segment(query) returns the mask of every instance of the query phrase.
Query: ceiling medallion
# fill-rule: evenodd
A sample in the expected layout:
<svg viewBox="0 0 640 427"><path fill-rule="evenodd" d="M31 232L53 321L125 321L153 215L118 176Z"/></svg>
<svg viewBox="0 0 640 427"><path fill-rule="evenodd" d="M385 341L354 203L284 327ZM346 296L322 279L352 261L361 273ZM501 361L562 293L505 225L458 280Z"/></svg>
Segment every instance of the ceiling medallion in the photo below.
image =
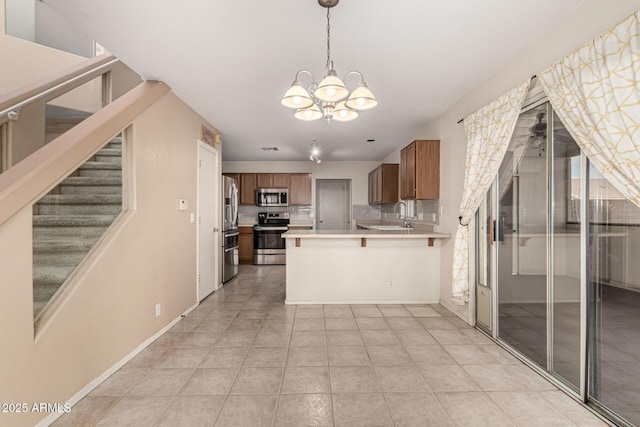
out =
<svg viewBox="0 0 640 427"><path fill-rule="evenodd" d="M327 9L327 54L326 69L327 73L323 80L318 84L310 71L306 70L298 71L292 84L285 94L281 101L282 105L296 110L294 117L306 121L311 121L323 118L329 122L333 120L346 122L356 119L359 115L358 111L374 108L378 104L373 94L366 85L363 75L357 71L349 71L341 81L334 69L330 53L330 9L338 4L339 0L318 0L319 5ZM349 75L356 75L361 79L357 88L350 93L343 82ZM304 74L308 74L312 81L306 90L301 84L299 79Z"/></svg>

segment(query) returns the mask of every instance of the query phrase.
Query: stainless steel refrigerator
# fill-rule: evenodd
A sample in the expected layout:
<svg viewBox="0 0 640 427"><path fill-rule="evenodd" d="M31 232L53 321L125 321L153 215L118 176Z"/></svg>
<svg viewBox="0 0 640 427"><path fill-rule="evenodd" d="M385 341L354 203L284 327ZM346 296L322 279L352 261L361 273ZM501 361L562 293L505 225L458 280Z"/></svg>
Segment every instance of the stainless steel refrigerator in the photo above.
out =
<svg viewBox="0 0 640 427"><path fill-rule="evenodd" d="M223 198L222 202L223 210L222 216L223 220L223 247L222 245L223 257L222 270L223 284L237 275L239 262L238 247L238 184L236 180L227 176L223 176L222 185L222 192Z"/></svg>

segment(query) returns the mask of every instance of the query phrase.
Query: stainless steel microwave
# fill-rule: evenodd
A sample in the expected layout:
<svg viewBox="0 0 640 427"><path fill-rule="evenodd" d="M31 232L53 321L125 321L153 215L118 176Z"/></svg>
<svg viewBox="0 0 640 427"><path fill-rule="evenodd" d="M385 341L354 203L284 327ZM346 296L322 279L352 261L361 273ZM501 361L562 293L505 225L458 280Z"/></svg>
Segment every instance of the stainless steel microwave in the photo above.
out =
<svg viewBox="0 0 640 427"><path fill-rule="evenodd" d="M257 188L256 191L256 205L265 207L278 206L289 206L288 193L288 188Z"/></svg>

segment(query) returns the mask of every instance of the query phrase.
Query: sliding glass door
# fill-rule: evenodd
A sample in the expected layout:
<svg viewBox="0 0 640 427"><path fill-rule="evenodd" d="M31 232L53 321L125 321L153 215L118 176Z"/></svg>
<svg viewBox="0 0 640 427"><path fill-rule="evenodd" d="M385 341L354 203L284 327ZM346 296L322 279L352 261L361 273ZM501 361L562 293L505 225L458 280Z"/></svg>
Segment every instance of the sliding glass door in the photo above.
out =
<svg viewBox="0 0 640 427"><path fill-rule="evenodd" d="M541 101L523 110L494 184L476 215L476 297L478 325L503 344L519 353L554 378L569 392L591 404L621 424L640 424L640 281L640 209L619 193L589 162L547 101ZM495 294L483 309L481 291ZM491 321L481 321L489 310Z"/></svg>

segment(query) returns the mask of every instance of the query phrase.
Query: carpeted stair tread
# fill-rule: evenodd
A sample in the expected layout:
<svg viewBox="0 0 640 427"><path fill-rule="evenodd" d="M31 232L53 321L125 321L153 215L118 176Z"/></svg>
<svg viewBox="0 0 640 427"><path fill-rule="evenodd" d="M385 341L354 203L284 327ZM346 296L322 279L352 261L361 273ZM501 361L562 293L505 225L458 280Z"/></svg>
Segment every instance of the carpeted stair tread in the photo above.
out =
<svg viewBox="0 0 640 427"><path fill-rule="evenodd" d="M46 239L38 239L33 242L33 249L34 253L39 252L46 252L57 251L61 252L70 251L88 251L93 247L100 236L89 237L83 236L82 238L66 236L68 237L56 239L52 238Z"/></svg>
<svg viewBox="0 0 640 427"><path fill-rule="evenodd" d="M66 205L83 204L122 204L122 195L81 195L55 195L47 195L41 198L41 200L37 203L42 204Z"/></svg>
<svg viewBox="0 0 640 427"><path fill-rule="evenodd" d="M88 161L78 168L81 170L94 169L100 169L100 170L104 169L121 170L121 164L118 162L105 162L91 161Z"/></svg>
<svg viewBox="0 0 640 427"><path fill-rule="evenodd" d="M118 148L103 148L96 152L95 155L104 156L108 156L121 157L122 153L122 150Z"/></svg>
<svg viewBox="0 0 640 427"><path fill-rule="evenodd" d="M117 215L35 215L33 218L33 224L36 226L108 226L114 221Z"/></svg>
<svg viewBox="0 0 640 427"><path fill-rule="evenodd" d="M38 287L48 287L61 285L76 267L70 266L34 266L33 272L34 290L34 298L37 291L36 291Z"/></svg>
<svg viewBox="0 0 640 427"><path fill-rule="evenodd" d="M77 176L73 176L65 179L59 185L66 186L102 186L115 185L122 186L122 179L120 176L116 177L97 177Z"/></svg>

